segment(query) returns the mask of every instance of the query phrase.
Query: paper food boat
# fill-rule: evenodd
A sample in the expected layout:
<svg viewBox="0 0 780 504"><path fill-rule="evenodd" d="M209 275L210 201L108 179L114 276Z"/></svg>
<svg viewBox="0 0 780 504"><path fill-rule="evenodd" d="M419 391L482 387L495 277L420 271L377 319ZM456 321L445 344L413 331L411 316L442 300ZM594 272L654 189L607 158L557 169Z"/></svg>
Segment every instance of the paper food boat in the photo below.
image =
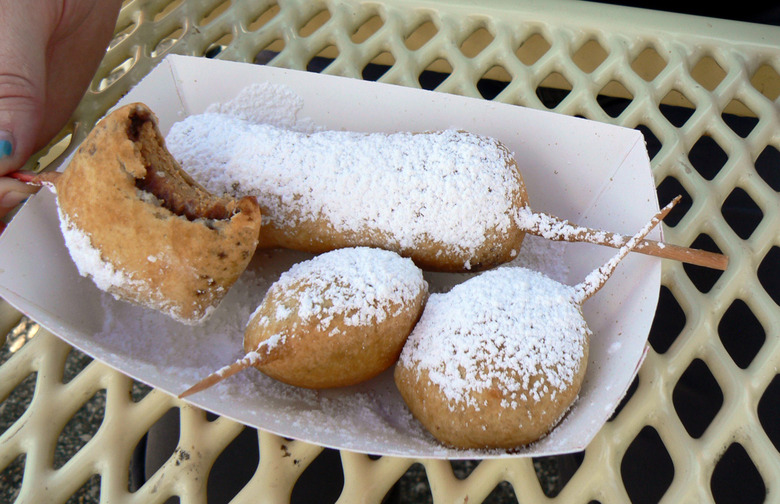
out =
<svg viewBox="0 0 780 504"><path fill-rule="evenodd" d="M659 208L643 137L638 131L511 105L391 85L255 65L169 55L117 105L141 101L158 115L163 133L187 115L199 113L212 103L229 101L251 83L272 82L299 99L282 120L308 121L320 127L360 131L417 131L457 128L498 138L514 152L526 183L531 207L581 224L630 235L637 231ZM282 385L250 369L190 398L194 404L237 421L284 436L331 447L379 455L437 458L472 458L549 455L583 450L611 415L631 383L642 360L659 293L661 260L631 253L602 290L584 304L584 313L593 332L589 366L580 396L560 425L543 439L514 453L454 450L438 444L411 416L392 382L392 370L364 384L346 389L311 391ZM0 238L0 296L78 349L140 381L173 394L179 394L204 375L240 357L243 326L270 283L295 262L307 255L288 251L261 252L211 320L204 327L183 326L163 316L117 301L97 290L90 280L80 277L65 248L59 227L54 196L44 189L26 204ZM555 244L566 282L574 285L616 251L588 244ZM466 277L437 274L428 277L434 291ZM661 240L661 230L655 229L649 238ZM534 247L531 238L523 248Z"/></svg>

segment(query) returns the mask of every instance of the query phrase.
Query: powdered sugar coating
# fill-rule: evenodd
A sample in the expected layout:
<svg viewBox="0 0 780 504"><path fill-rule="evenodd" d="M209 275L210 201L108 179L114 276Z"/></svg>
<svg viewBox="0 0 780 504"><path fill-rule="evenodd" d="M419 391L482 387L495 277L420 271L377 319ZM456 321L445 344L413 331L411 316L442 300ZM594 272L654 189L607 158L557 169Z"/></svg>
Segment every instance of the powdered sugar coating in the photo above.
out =
<svg viewBox="0 0 780 504"><path fill-rule="evenodd" d="M421 318L409 338L400 358L400 365L427 371L430 381L438 386L453 408L457 405L479 408L470 393L496 387L503 398L502 406L512 408L520 401L538 402L545 394L553 394L571 384L579 368L590 333L578 304L574 302L574 288L560 283L538 272L519 267L506 266L486 272L452 288L447 294L431 294Z"/></svg>
<svg viewBox="0 0 780 504"><path fill-rule="evenodd" d="M342 131L322 131L309 134L265 124L257 124L231 115L208 113L189 117L173 126L166 139L168 148L194 178L212 192L235 196L252 195L257 197L263 209L264 223L290 229L304 222L327 220L337 232L362 232L375 229L404 254L431 240L441 243L447 250L468 257L484 243L486 235L503 235L513 228L514 201L522 186L522 180L509 168L511 154L494 139L453 130L422 134L406 133L383 134Z"/></svg>
<svg viewBox="0 0 780 504"><path fill-rule="evenodd" d="M314 319L321 331L327 331L335 317L343 317L341 323L347 326L373 326L400 312L427 290L427 283L424 279L421 271L411 260L385 250L361 247L336 250L316 256L309 260L298 263L282 274L269 290L268 296L294 295L296 299L295 310L279 303L274 315L276 320L291 319L306 324ZM268 315L257 321L260 327L267 326L270 321ZM334 336L339 333L333 328L330 335ZM261 305L251 318L261 311Z"/></svg>
<svg viewBox="0 0 780 504"><path fill-rule="evenodd" d="M183 317L180 308L165 298L162 293L150 287L147 282L137 278L130 272L124 271L102 257L101 251L93 245L89 234L79 228L65 212L57 205L60 227L68 252L80 275L91 279L97 287L118 299L129 296L133 292L132 300L140 305L160 311L177 321L189 325L197 325L209 317L214 308L213 306L207 307L200 318L195 319ZM149 259L152 263L157 259L150 255Z"/></svg>

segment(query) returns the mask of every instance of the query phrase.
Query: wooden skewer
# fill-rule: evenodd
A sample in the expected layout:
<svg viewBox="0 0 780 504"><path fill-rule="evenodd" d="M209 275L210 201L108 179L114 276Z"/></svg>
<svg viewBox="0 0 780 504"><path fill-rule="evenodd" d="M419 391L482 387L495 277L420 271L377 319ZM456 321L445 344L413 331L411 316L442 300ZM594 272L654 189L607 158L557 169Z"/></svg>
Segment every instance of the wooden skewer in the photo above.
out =
<svg viewBox="0 0 780 504"><path fill-rule="evenodd" d="M573 224L566 220L552 215L532 211L527 207L522 210L520 215L524 222L523 230L527 233L555 241L582 242L617 248L624 246L632 237L620 234L586 227ZM723 271L728 267L729 260L727 256L717 253L650 240L642 240L637 244L634 251L648 255L664 258ZM57 172L49 172L36 175L18 171L8 174L12 177L27 183L38 185L45 183L54 183L61 174ZM679 195L674 201L679 201Z"/></svg>
<svg viewBox="0 0 780 504"><path fill-rule="evenodd" d="M623 246L619 250L613 257L600 267L589 274L575 288L577 302L581 304L588 299L602 288L613 273L622 259L631 252L644 237L662 221L679 201L679 196L664 207L636 234Z"/></svg>
<svg viewBox="0 0 780 504"><path fill-rule="evenodd" d="M247 368L271 362L282 356L284 352L279 350L284 344L277 339L270 338L261 342L256 350L248 353L240 359L213 372L179 395L180 399L204 390L241 371Z"/></svg>
<svg viewBox="0 0 780 504"><path fill-rule="evenodd" d="M26 171L15 171L7 174L12 178L31 185L41 185L46 182L54 184L61 174L60 172L48 172L37 174Z"/></svg>
<svg viewBox="0 0 780 504"><path fill-rule="evenodd" d="M599 230L573 224L566 220L547 214L533 212L529 209L524 209L521 218L524 223L523 230L527 233L555 241L584 242L616 248L622 248L632 237L611 232ZM633 251L649 255L714 269L723 270L727 268L729 260L726 255L650 240L641 240ZM678 196L674 201L675 203L682 198Z"/></svg>

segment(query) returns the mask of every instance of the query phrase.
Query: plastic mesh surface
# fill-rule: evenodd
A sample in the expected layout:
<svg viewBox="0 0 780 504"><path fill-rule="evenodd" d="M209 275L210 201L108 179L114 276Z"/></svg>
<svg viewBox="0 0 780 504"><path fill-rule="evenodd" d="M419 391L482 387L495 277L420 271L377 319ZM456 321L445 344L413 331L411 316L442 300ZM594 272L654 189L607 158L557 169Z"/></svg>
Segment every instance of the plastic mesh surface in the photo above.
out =
<svg viewBox="0 0 780 504"><path fill-rule="evenodd" d="M89 93L66 130L39 159L40 168L66 155L115 101L168 53L203 55L428 88L553 111L640 129L645 135L662 205L680 193L684 202L669 218L664 233L669 242L723 252L731 258L728 271L718 272L666 262L659 307L650 337L651 350L626 400L585 452L566 458L569 468L553 491L543 486L530 459L486 460L464 476L449 461L375 458L341 451L344 484L337 502L381 502L411 467L423 467L434 503L481 502L495 497L494 488L510 485L520 502L726 502L735 495L743 502L780 502L780 294L777 281L780 256L780 28L651 12L580 2L495 2L479 7L466 2L315 0L248 1L231 0L126 1L117 25L117 33ZM71 348L42 329L0 366L1 412L7 419L15 389L34 380L34 395L0 435L0 476L23 467L23 477L13 493L18 503L64 502L90 485L98 489L100 502L157 503L177 495L181 502L205 502L210 470L222 452L244 429L228 419L216 419L156 390L139 395L133 381L95 361L70 378L64 372ZM323 449L259 432L257 439L259 461L233 502L289 502L297 481ZM140 488L131 488L131 458L153 424L171 410L178 410L178 446ZM102 420L90 435L71 423L78 411L94 400L100 402ZM62 433L71 429L82 435L82 447L62 460L55 455ZM3 304L1 334L18 326L19 314Z"/></svg>

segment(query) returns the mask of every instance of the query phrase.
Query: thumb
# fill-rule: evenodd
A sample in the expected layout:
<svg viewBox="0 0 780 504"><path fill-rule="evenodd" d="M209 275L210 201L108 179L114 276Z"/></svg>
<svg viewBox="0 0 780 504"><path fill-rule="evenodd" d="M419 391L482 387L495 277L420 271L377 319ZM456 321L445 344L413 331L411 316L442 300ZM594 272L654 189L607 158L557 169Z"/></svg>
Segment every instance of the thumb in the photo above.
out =
<svg viewBox="0 0 780 504"><path fill-rule="evenodd" d="M0 6L3 14L0 18L0 176L21 167L33 153L39 131L43 121L43 108L45 101L46 63L45 64L47 39L49 35L46 22L48 7L44 7L45 2L32 1L24 2L0 0Z"/></svg>

